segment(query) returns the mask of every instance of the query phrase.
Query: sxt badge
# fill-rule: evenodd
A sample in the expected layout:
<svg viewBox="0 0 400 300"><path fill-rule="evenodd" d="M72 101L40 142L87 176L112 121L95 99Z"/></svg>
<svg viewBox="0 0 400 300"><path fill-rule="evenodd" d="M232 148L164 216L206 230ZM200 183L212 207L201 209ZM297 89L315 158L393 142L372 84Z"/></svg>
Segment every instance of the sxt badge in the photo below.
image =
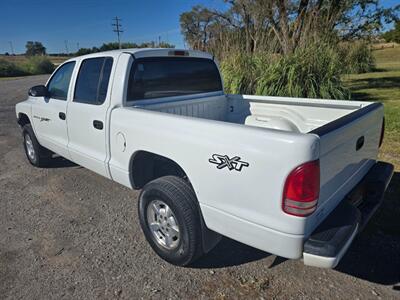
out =
<svg viewBox="0 0 400 300"><path fill-rule="evenodd" d="M211 159L209 159L209 162L217 165L217 169L222 169L226 167L230 170L230 171L235 170L240 172L241 171L243 167L248 167L250 163L239 160L241 159L241 158L237 156L230 158L226 155L213 154Z"/></svg>

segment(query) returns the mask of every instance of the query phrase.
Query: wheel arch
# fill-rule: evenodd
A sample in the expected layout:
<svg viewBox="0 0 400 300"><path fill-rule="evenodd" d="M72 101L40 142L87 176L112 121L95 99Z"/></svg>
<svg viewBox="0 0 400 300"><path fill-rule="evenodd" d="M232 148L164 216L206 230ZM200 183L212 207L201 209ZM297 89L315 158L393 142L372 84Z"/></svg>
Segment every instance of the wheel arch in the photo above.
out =
<svg viewBox="0 0 400 300"><path fill-rule="evenodd" d="M189 180L187 174L181 166L174 160L162 155L156 153L143 150L139 150L131 155L129 166L130 180L131 184L134 189L141 189L144 185L153 180L164 176L171 175L180 177Z"/></svg>
<svg viewBox="0 0 400 300"><path fill-rule="evenodd" d="M131 157L129 166L131 186L135 189L141 189L149 182L158 178L169 175L177 176L185 179L192 188L194 193L196 196L196 204L199 214L202 238L202 245L204 253L208 253L221 239L221 235L214 231L210 230L205 222L200 204L195 191L184 169L175 161L167 157L151 152L141 150L134 153ZM161 172L157 172L157 170L160 166L160 162L164 164L161 168Z"/></svg>
<svg viewBox="0 0 400 300"><path fill-rule="evenodd" d="M203 242L203 249L205 253L209 252L219 241L221 237L219 234L209 229L205 223L202 211L195 191L185 170L174 160L159 154L143 150L139 150L131 156L129 168L130 172L130 178L131 186L135 189L141 189L144 185L153 180L164 176L171 175L183 178L191 185L197 200L197 207L200 214L200 222L202 230ZM157 169L160 167L161 162L161 169Z"/></svg>
<svg viewBox="0 0 400 300"><path fill-rule="evenodd" d="M31 124L30 117L29 119L28 115L22 112L19 112L18 115L17 121L20 126L22 127L26 125L27 124Z"/></svg>

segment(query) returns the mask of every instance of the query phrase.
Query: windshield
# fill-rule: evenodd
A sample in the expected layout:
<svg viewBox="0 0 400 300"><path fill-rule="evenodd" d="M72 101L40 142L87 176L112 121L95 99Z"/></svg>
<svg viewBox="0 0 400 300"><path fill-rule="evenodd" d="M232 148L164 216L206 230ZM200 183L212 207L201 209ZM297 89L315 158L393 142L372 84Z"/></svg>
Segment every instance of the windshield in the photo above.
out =
<svg viewBox="0 0 400 300"><path fill-rule="evenodd" d="M154 57L152 58L145 58L136 60L131 69L130 74L127 97L127 101L131 101L192 94L222 91L222 85L218 69L213 60L201 58L173 57Z"/></svg>

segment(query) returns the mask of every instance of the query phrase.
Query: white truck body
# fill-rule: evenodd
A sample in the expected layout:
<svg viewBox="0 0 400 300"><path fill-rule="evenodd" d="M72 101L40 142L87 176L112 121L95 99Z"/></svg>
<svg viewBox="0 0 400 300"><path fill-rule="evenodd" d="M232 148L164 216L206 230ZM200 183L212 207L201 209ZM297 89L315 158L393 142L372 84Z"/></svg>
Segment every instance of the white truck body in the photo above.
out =
<svg viewBox="0 0 400 300"><path fill-rule="evenodd" d="M17 118L27 115L40 145L99 174L130 188L142 188L140 173L144 176L148 167L135 164L135 158L144 153L150 153L174 161L184 172L194 189L206 227L220 234L262 250L291 259L304 258L306 264L324 267L334 267L349 246L358 229L353 232L337 255L330 257L323 257L313 254L303 254L305 242L319 226L367 174L376 163L383 125L383 105L370 102L346 101L239 95L225 95L223 90L132 101L126 99L132 65L144 58L170 57L183 54L182 59L201 58L213 61L212 55L195 51L180 51L168 49L130 49L92 54L72 59L65 63L75 62L65 102L57 99L38 97L30 97L16 106ZM286 213L282 208L282 195L286 179L293 169L305 163L318 160L320 167L320 190L316 210L309 216L300 217ZM99 105L75 102L74 95L79 70L83 61L98 57L112 57L112 66L105 101ZM101 129L95 127L93 121L100 121ZM64 121L60 116L60 112L66 116Z"/></svg>

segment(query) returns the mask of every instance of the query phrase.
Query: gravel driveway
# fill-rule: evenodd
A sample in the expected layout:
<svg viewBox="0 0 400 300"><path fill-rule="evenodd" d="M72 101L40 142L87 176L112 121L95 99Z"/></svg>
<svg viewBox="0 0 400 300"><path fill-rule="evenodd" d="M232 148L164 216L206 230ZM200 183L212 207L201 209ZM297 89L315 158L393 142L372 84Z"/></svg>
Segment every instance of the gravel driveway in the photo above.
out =
<svg viewBox="0 0 400 300"><path fill-rule="evenodd" d="M195 298L240 299L269 298L286 299L396 299L400 299L400 222L392 209L393 204L399 206L400 174L396 173L388 192L383 206L364 232L357 238L341 263L334 271L307 267L300 261L288 261L257 250L226 238L210 253L190 268L175 267L164 262L151 251L142 234L137 217L137 191L133 191L62 159L57 160L51 169L36 169L29 164L23 152L21 135L15 119L14 105L26 97L28 87L45 82L47 76L33 76L11 80L0 80L0 298L19 299L70 299L119 298L123 299L154 298L191 299ZM390 227L384 220L397 220Z"/></svg>

